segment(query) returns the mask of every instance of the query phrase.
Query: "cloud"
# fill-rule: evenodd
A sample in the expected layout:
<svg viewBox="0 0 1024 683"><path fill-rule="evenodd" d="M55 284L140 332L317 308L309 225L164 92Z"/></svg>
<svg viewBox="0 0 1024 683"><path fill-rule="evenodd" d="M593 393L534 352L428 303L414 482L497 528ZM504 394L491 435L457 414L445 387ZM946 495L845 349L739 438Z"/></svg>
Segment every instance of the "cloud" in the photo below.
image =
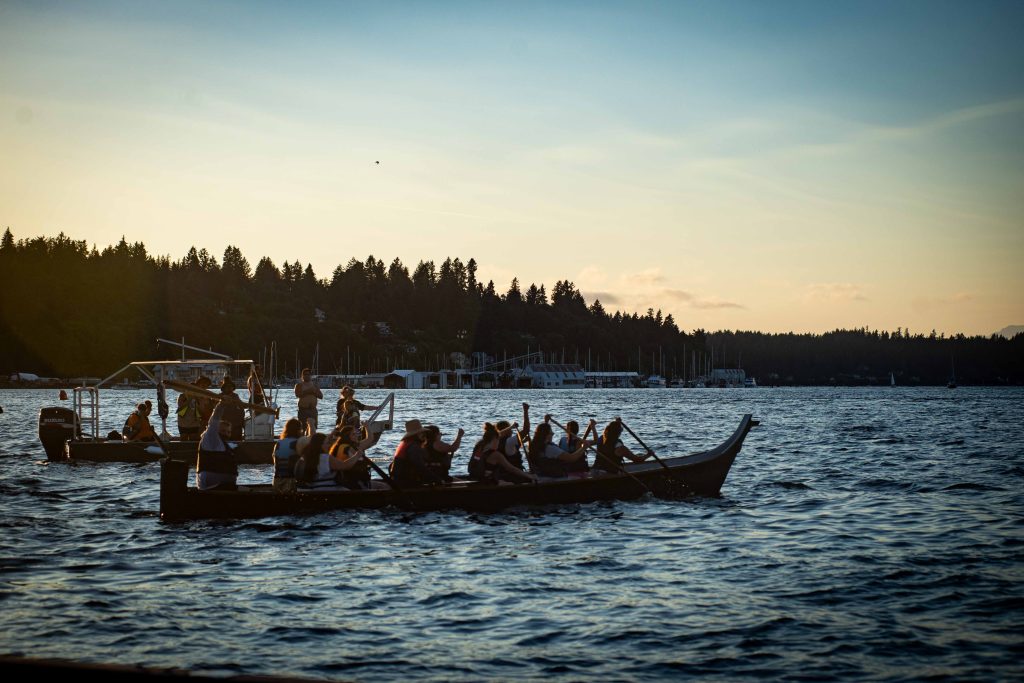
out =
<svg viewBox="0 0 1024 683"><path fill-rule="evenodd" d="M662 273L661 268L651 268L646 270L635 273L625 273L620 277L624 284L634 286L650 286L663 283L668 280Z"/></svg>
<svg viewBox="0 0 1024 683"><path fill-rule="evenodd" d="M725 301L715 300L702 300L691 303L692 307L700 309L745 309L746 307L740 304Z"/></svg>
<svg viewBox="0 0 1024 683"><path fill-rule="evenodd" d="M603 291L581 291L581 295L585 298L584 299L592 304L594 300L599 299L602 303L603 306L612 305L619 305L622 303L622 299L618 296L609 292Z"/></svg>
<svg viewBox="0 0 1024 683"><path fill-rule="evenodd" d="M804 294L805 301L826 302L855 301L868 301L861 286L853 283L817 283L806 286Z"/></svg>
<svg viewBox="0 0 1024 683"><path fill-rule="evenodd" d="M947 296L927 296L913 298L912 305L916 310L928 310L968 303L975 300L975 296L968 292L960 292Z"/></svg>

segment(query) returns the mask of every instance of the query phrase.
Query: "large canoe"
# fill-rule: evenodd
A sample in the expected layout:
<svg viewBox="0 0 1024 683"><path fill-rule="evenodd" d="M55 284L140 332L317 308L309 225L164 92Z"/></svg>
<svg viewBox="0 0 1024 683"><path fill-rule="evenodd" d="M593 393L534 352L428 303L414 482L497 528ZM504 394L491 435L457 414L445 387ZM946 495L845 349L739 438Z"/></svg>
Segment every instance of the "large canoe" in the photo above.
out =
<svg viewBox="0 0 1024 683"><path fill-rule="evenodd" d="M494 511L513 506L577 503L614 499L634 499L650 493L662 497L677 497L691 495L714 496L718 494L750 429L758 424L748 413L730 438L715 448L685 456L662 458L666 468L655 461L626 465L626 473L601 475L578 479L547 480L531 484L496 485L473 482L455 482L449 485L397 490L387 488L358 491L339 489L301 491L291 494L276 493L270 485L240 486L238 491L201 491L188 486L189 469L185 463L168 458L162 461L160 502L161 517L166 520L221 518L247 518L309 513L340 509L362 509L392 506L417 511L456 509L475 511Z"/></svg>

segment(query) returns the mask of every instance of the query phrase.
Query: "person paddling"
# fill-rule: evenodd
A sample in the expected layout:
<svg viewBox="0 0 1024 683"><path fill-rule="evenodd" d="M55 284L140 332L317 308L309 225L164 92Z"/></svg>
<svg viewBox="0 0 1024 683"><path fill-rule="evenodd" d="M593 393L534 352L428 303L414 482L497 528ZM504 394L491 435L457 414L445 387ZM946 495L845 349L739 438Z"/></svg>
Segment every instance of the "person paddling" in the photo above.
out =
<svg viewBox="0 0 1024 683"><path fill-rule="evenodd" d="M351 466L340 471L336 478L339 483L350 489L367 489L372 488L372 484L369 467L365 450L373 445L373 438L367 438L359 442L357 430L350 426L344 426L335 429L335 438L328 449L331 456L344 463L352 460Z"/></svg>
<svg viewBox="0 0 1024 683"><path fill-rule="evenodd" d="M585 461L586 447L592 443L581 439L576 450L569 452L552 443L553 431L547 419L537 427L530 445L529 458L531 467L535 473L542 477L557 478L564 478L568 476L568 466L581 460Z"/></svg>
<svg viewBox="0 0 1024 683"><path fill-rule="evenodd" d="M579 423L575 420L569 420L564 427L565 435L561 437L558 443L558 447L562 450L568 452L574 452L582 446L584 440L579 435ZM590 469L587 459L585 456L565 464L568 477L582 478L586 476ZM591 425L596 424L591 419Z"/></svg>
<svg viewBox="0 0 1024 683"><path fill-rule="evenodd" d="M496 426L490 423L485 423L482 437L475 445L468 464L468 474L470 479L486 483L530 483L536 481L535 477L510 463L499 450L500 433Z"/></svg>
<svg viewBox="0 0 1024 683"><path fill-rule="evenodd" d="M232 427L231 423L223 418L227 403L223 401L217 404L213 411L199 442L196 466L196 485L198 489L206 491L213 490L221 490L232 491L237 489L236 483L238 470L233 450L227 443Z"/></svg>
<svg viewBox="0 0 1024 683"><path fill-rule="evenodd" d="M389 467L389 474L398 487L407 488L442 483L443 479L428 467L426 463L426 452L421 443L421 437L426 431L419 420L413 419L406 422L406 431L396 450L392 461Z"/></svg>
<svg viewBox="0 0 1024 683"><path fill-rule="evenodd" d="M464 432L460 427L453 443L449 444L443 441L439 427L432 425L427 425L421 437L421 444L425 451L425 461L428 468L444 481L451 482L452 478L449 473L453 454L459 449Z"/></svg>
<svg viewBox="0 0 1024 683"><path fill-rule="evenodd" d="M279 440L275 443L273 453L274 472L273 477L273 487L275 491L282 493L295 493L296 485L294 475L295 465L298 458L298 450L297 445L299 440L303 435L303 424L296 418L291 418L286 421Z"/></svg>
<svg viewBox="0 0 1024 683"><path fill-rule="evenodd" d="M623 427L620 417L607 425L602 435L597 442L597 453L593 467L596 473L618 473L623 470L625 458L634 462L643 462L652 456L652 452L639 455L633 453L624 445L620 439Z"/></svg>

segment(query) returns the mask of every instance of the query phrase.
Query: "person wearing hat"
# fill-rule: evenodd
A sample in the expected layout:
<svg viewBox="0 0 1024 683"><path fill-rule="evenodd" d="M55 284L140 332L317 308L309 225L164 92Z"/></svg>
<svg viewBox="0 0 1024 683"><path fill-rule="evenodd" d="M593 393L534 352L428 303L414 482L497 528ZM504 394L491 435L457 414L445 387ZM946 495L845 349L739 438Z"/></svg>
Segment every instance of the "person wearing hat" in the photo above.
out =
<svg viewBox="0 0 1024 683"><path fill-rule="evenodd" d="M235 393L235 383L229 375L225 374L219 385L222 397L221 405L224 405L223 419L231 424L231 427L228 438L233 441L238 441L243 439L244 410L241 404L241 400Z"/></svg>
<svg viewBox="0 0 1024 683"><path fill-rule="evenodd" d="M421 437L426 431L419 420L413 419L406 422L406 430L397 448L393 459L389 467L389 474L399 487L412 487L442 483L442 479L426 465L427 454L421 443Z"/></svg>
<svg viewBox="0 0 1024 683"><path fill-rule="evenodd" d="M177 401L176 414L179 434L182 441L189 441L198 440L203 424L199 409L200 401L204 400L184 392L179 394Z"/></svg>
<svg viewBox="0 0 1024 683"><path fill-rule="evenodd" d="M143 403L139 403L124 424L122 431L124 440L129 441L156 441L156 434L149 421L148 417L151 411L152 405L151 401L147 400Z"/></svg>

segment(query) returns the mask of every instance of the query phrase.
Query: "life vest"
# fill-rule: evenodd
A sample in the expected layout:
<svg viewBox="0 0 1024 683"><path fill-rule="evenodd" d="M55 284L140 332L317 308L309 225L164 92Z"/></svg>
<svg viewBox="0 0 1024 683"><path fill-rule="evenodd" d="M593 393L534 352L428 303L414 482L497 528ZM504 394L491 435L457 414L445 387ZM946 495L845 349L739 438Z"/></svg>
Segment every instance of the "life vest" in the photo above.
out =
<svg viewBox="0 0 1024 683"><path fill-rule="evenodd" d="M623 458L615 453L616 449L619 443L618 441L612 444L605 443L603 435L599 440L597 448L597 453L593 467L602 470L613 473L618 473L622 470L623 464Z"/></svg>
<svg viewBox="0 0 1024 683"><path fill-rule="evenodd" d="M193 397L181 394L178 399L176 414L177 416L179 430L185 429L194 430L202 426L200 420L197 400Z"/></svg>
<svg viewBox="0 0 1024 683"><path fill-rule="evenodd" d="M273 478L274 482L281 480L294 478L295 461L297 457L296 445L299 437L287 437L279 440L275 445L273 453L274 469L274 473Z"/></svg>
<svg viewBox="0 0 1024 683"><path fill-rule="evenodd" d="M392 461L389 466L389 475L401 486L420 486L425 484L419 471L410 461L413 456L412 454L415 449L421 449L420 445L411 439L403 439L398 446Z"/></svg>
<svg viewBox="0 0 1024 683"><path fill-rule="evenodd" d="M304 476L304 467L307 461L300 459L296 465L295 472L298 486L301 488L310 489L334 487L338 484L335 471L331 470L329 461L330 455L327 453L320 453L318 459L316 460L317 470L311 481L307 481Z"/></svg>
<svg viewBox="0 0 1024 683"><path fill-rule="evenodd" d="M370 476L369 467L366 462L359 462L347 470L337 471L335 478L337 482L351 489L368 489L370 484ZM345 461L359 453L350 443L344 443L339 440L331 446L330 455L341 461Z"/></svg>
<svg viewBox="0 0 1024 683"><path fill-rule="evenodd" d="M452 456L449 452L435 450L432 446L426 449L425 464L438 478L445 481L450 480L449 471L450 469Z"/></svg>
<svg viewBox="0 0 1024 683"><path fill-rule="evenodd" d="M238 470L233 451L230 447L223 451L214 451L200 448L198 452L196 467L196 472L210 472L237 477Z"/></svg>
<svg viewBox="0 0 1024 683"><path fill-rule="evenodd" d="M497 481L496 466L488 462L490 455L494 453L499 452L498 449L483 450L479 448L475 448L467 466L469 478L476 481L489 482Z"/></svg>
<svg viewBox="0 0 1024 683"><path fill-rule="evenodd" d="M122 431L125 439L129 441L155 440L156 435L147 417L141 414L137 410L130 414L123 427Z"/></svg>
<svg viewBox="0 0 1024 683"><path fill-rule="evenodd" d="M587 461L586 453L577 460L563 463L567 473L576 473L589 471L590 467ZM578 451L582 444L582 439L577 436L563 437L559 444L565 451L572 453ZM566 446L561 446L563 440Z"/></svg>
<svg viewBox="0 0 1024 683"><path fill-rule="evenodd" d="M557 457L549 457L542 453L539 456L531 458L531 464L534 468L536 473L540 476L551 478L563 478L567 476L567 472L564 461ZM549 444L545 446L545 450L553 445ZM559 452L562 452L559 447Z"/></svg>
<svg viewBox="0 0 1024 683"><path fill-rule="evenodd" d="M511 434L500 438L497 450L504 456L509 463L521 470L523 469L523 459L522 454L519 449L518 438L514 430ZM515 450L513 455L508 455L507 450L507 442L514 437L517 439L514 442Z"/></svg>

